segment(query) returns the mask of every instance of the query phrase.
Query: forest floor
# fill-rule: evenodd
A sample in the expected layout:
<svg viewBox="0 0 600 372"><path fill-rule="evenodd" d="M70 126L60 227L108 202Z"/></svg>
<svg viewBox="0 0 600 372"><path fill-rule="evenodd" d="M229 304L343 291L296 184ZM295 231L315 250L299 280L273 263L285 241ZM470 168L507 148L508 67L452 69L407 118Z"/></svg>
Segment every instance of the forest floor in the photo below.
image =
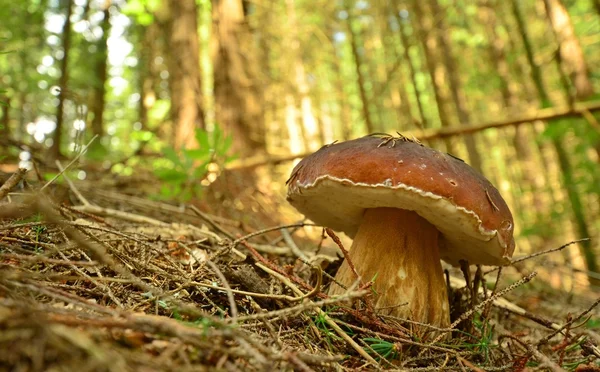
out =
<svg viewBox="0 0 600 372"><path fill-rule="evenodd" d="M44 183L5 183L0 190L0 276L0 371L146 371L229 370L233 371L274 370L362 370L393 369L415 371L457 370L488 371L563 370L598 371L600 335L593 330L598 326L595 293L567 294L551 288L527 268L483 271L478 284L482 291L465 287L460 273L452 269L451 305L454 323L447 329L433 329L429 338L418 337L406 322L374 313L369 305L371 292L367 286L352 289L340 298L329 298L325 292L337 265L329 252L337 245L318 229L290 221L281 210L281 201L259 188L235 187L246 183L243 178L237 183L230 179L217 184L198 206L179 206L155 201L145 189L155 180L126 180L63 182L43 189Z"/></svg>

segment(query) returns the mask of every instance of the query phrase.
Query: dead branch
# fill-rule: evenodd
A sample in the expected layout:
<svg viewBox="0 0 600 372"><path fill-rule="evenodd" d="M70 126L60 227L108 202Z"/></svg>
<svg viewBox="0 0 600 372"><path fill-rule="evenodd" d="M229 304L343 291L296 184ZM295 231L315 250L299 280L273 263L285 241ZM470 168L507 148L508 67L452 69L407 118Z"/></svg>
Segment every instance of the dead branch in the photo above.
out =
<svg viewBox="0 0 600 372"><path fill-rule="evenodd" d="M23 178L27 172L27 170L23 168L19 168L19 169L4 182L0 188L0 200L4 199L12 189L18 185L18 184Z"/></svg>
<svg viewBox="0 0 600 372"><path fill-rule="evenodd" d="M499 121L478 125L468 124L452 127L436 129L427 129L421 130L415 133L409 132L403 135L407 137L415 137L422 141L441 138L446 138L479 132L492 128L500 128L519 125L541 121L570 117L580 117L585 115L590 112L600 111L600 102L594 101L592 102L579 103L571 107L564 107L527 110L525 113L516 117L509 118ZM253 168L268 165L276 165L297 159L304 158L313 152L306 152L306 153L286 155L282 156L260 156L252 158L248 158L230 163L226 168L227 170Z"/></svg>

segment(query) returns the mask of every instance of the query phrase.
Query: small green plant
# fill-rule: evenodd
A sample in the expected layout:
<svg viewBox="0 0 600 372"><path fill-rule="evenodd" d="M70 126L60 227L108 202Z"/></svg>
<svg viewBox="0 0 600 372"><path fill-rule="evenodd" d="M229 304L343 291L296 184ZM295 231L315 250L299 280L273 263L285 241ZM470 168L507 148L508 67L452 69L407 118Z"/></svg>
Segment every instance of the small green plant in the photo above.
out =
<svg viewBox="0 0 600 372"><path fill-rule="evenodd" d="M473 351L483 355L486 363L488 363L490 359L490 350L499 346L494 341L494 327L489 326L489 324L481 320L479 314L477 314L473 320L473 324L481 336L480 338L463 331L456 330L456 332L461 333L469 337L469 338L477 340L476 342L463 342L459 344L439 344L442 346Z"/></svg>
<svg viewBox="0 0 600 372"><path fill-rule="evenodd" d="M328 325L327 318L329 312L334 311L335 307L326 311L319 313L312 318L313 323L320 332L325 335L326 343L332 348L332 341L338 341L342 339L334 332L330 329Z"/></svg>
<svg viewBox="0 0 600 372"><path fill-rule="evenodd" d="M390 342L376 338L364 338L363 341L370 346L364 348L367 353L373 354L373 351L378 354L377 359L383 359L390 360L398 358L399 354L398 352L398 348L395 343Z"/></svg>
<svg viewBox="0 0 600 372"><path fill-rule="evenodd" d="M214 130L210 132L200 129L196 130L195 137L197 148L188 149L184 148L178 151L169 146L163 148L164 159L161 159L153 173L163 182L160 191L160 197L164 199L176 198L186 200L198 195L202 185L202 181L206 180L209 173L219 169L236 158L228 155L232 142L232 136L225 136L219 126L215 126Z"/></svg>
<svg viewBox="0 0 600 372"><path fill-rule="evenodd" d="M37 225L32 227L32 231L34 232L35 236L35 240L36 244L34 248L37 253L42 253L43 251L43 247L37 245L40 241L40 237L45 233L47 229L45 225Z"/></svg>
<svg viewBox="0 0 600 372"><path fill-rule="evenodd" d="M589 318L585 324L585 327L589 329L596 329L600 328L600 318Z"/></svg>

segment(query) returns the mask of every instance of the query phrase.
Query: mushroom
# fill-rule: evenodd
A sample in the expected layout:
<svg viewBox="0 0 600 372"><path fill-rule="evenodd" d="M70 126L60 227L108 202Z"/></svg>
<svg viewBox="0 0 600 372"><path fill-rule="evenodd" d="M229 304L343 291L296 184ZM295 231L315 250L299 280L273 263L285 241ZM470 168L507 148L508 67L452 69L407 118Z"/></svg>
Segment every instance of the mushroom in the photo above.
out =
<svg viewBox="0 0 600 372"><path fill-rule="evenodd" d="M362 281L373 281L375 307L377 312L446 328L450 323L448 296L440 259L456 266L465 261L472 264L505 265L509 263L515 247L513 236L513 220L510 210L496 188L484 177L460 159L430 148L401 135L397 137L376 134L349 141L327 145L302 160L294 168L288 181L287 200L298 210L317 224L345 233L354 240L348 255ZM348 263L344 260L329 290L330 295L340 295L358 279Z"/></svg>

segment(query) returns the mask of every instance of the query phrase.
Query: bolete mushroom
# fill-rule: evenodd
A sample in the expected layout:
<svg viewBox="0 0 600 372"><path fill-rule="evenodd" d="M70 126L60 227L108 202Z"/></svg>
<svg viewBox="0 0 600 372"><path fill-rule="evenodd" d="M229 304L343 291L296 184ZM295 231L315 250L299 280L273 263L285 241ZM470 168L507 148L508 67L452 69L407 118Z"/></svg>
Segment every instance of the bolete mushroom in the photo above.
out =
<svg viewBox="0 0 600 372"><path fill-rule="evenodd" d="M455 266L463 260L472 264L507 265L514 251L513 220L510 210L496 188L482 175L458 158L424 146L403 136L371 135L354 140L328 145L305 158L294 168L288 181L287 200L304 215L316 223L345 233L354 240L348 255L364 282L372 280L375 291L374 306L382 313L442 327L449 326L449 305L440 258ZM347 262L343 262L335 277L335 281L345 287L352 285L357 279ZM328 293L337 296L346 290L333 282Z"/></svg>

